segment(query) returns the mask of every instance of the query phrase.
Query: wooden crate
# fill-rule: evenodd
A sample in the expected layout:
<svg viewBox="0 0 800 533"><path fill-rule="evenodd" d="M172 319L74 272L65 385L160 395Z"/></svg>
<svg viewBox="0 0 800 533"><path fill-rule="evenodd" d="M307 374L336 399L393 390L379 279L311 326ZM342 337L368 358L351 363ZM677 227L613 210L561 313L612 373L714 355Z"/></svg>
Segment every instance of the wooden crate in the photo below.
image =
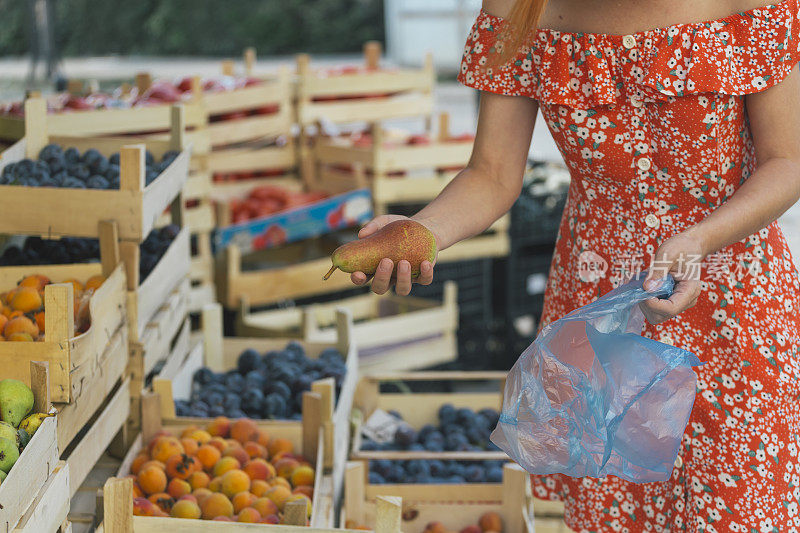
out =
<svg viewBox="0 0 800 533"><path fill-rule="evenodd" d="M160 416L161 402L158 393L143 396L142 410L146 415L141 433L135 439L118 471L117 476L106 483L103 496L104 531L167 531L179 531L183 524L188 524L188 531L204 531L207 524L211 524L209 531L217 531L220 526L210 521L194 521L188 522L184 519L162 519L149 517L143 521L143 517L132 517L132 485L129 479L119 479L129 474L131 463L142 448L159 431L164 430L177 433L190 426L201 426L208 423L210 419L185 418L162 421ZM286 438L292 442L294 449L299 450L312 464L316 471L310 523L312 532L316 528L333 528L335 511L332 478L323 471L325 452L324 426L320 417L306 417L301 424L284 421L258 421L256 425L268 431L271 438ZM314 413L322 410L324 401L321 395L314 392L306 392L303 399L304 409ZM108 520L127 522L133 519L133 529L112 529ZM226 523L223 531L236 531L240 527L248 531L253 525ZM302 525L306 523L306 507L303 503ZM125 495L110 494L120 487ZM258 525L261 531L265 526ZM275 531L285 531L281 528Z"/></svg>
<svg viewBox="0 0 800 533"><path fill-rule="evenodd" d="M30 380L30 361L48 361L50 365L50 393L52 401L63 403L76 402L91 392L92 379L112 352L116 358L120 335L125 338L127 324L126 311L126 278L124 268L120 265L103 268L101 263L86 264L13 267L0 267L0 286L5 290L15 287L18 281L27 275L34 273L43 274L56 281L76 278L84 281L93 275L104 274L107 278L103 284L91 297L89 305L92 326L82 335L75 335L73 308L73 284L61 283L50 285L45 288L45 320L46 326L44 342L0 343L0 365L3 369L3 376L26 381Z"/></svg>
<svg viewBox="0 0 800 533"><path fill-rule="evenodd" d="M150 186L145 186L144 144L137 144L137 139L125 138L58 137L48 134L44 100L32 99L26 102L26 136L0 155L0 171L8 164L29 157L35 159L42 147L50 143L76 147L82 151L93 147L105 155L120 151L120 190L94 190L2 185L0 189L0 232L11 234L34 234L50 236L96 237L100 221L115 220L118 224L119 239L142 242L154 226L161 213L178 197L187 179L190 148L183 148L184 110L182 106L173 106L173 134L170 141L147 141L147 148L157 156L174 149L183 151L172 163Z"/></svg>
<svg viewBox="0 0 800 533"><path fill-rule="evenodd" d="M297 57L297 122L303 127L313 125L322 120L334 123L370 122L397 118L430 115L433 109L433 89L435 85L435 73L432 55L427 54L423 69L379 69L381 49L379 42L365 43L365 68L351 73L332 73L323 69L312 70L309 56L304 54Z"/></svg>
<svg viewBox="0 0 800 533"><path fill-rule="evenodd" d="M55 416L45 419L37 430L0 486L0 531L9 532L22 522L29 509L35 506L37 498L53 474L58 464L59 453L57 431L57 421ZM27 379L20 379L30 385L34 393L34 412L53 412L49 397L48 370L49 363L40 361L32 361L26 364L29 369ZM3 373L2 378L13 377ZM62 498L68 500L68 495L64 494Z"/></svg>
<svg viewBox="0 0 800 533"><path fill-rule="evenodd" d="M338 501L339 492L344 474L344 464L347 458L349 443L349 418L357 381L358 367L356 346L352 336L352 318L347 311L338 311L336 318L335 336L327 342L301 342L310 358L316 357L326 348L337 348L345 357L347 372L340 389L339 398L335 397L335 383L332 378L322 379L312 384L312 391L319 394L323 400L317 412L303 412L303 419L318 419L323 429L326 453L323 457L323 466L333 471L334 490ZM167 423L182 423L187 419L176 417L174 399L189 399L194 373L201 367L206 366L217 372L224 372L236 367L238 354L251 347L262 353L272 350L282 350L290 339L274 339L231 337L222 337L222 307L216 304L203 309L203 349L191 351L179 367L174 369L170 362L153 381L153 390L161 397L161 417ZM305 422L287 420L280 422L287 426L301 427Z"/></svg>
<svg viewBox="0 0 800 533"><path fill-rule="evenodd" d="M368 484L366 464L358 462L349 462L347 466L344 505L341 518L343 523L370 526L375 523L375 500L382 495L402 498L402 527L404 531L422 531L428 523L435 521L442 522L448 530L457 531L469 525L477 525L479 517L486 512L496 512L502 517L505 532L520 533L524 532L567 533L569 528L553 528L553 523L558 521L559 506L533 499L528 474L518 465L510 463L505 465L502 484L464 485L428 485L424 484L378 485Z"/></svg>
<svg viewBox="0 0 800 533"><path fill-rule="evenodd" d="M485 408L502 409L502 393L507 373L500 371L425 371L419 372L375 374L362 377L356 389L353 420L354 428L351 459L364 461L381 459L396 460L427 459L452 460L498 460L507 459L507 455L501 451L446 451L440 452L418 451L361 451L361 426L376 409L397 411L409 425L416 429L428 424L438 425L438 410L444 404L452 404L456 409L464 407L475 411ZM393 381L398 382L406 381L427 382L431 381L454 382L476 381L483 382L497 382L497 392L437 392L415 393L392 393L380 391L380 383ZM480 487L486 483L464 485Z"/></svg>
<svg viewBox="0 0 800 533"><path fill-rule="evenodd" d="M466 167L471 156L474 140L469 138L450 137L448 114L441 114L439 130L436 136L428 134L429 142L409 144L410 133L385 131L379 122L373 123L370 129L371 145L361 146L348 137L316 137L312 152L316 179L328 190L343 191L367 187L371 188L377 215L387 213L389 204L421 203L433 200L457 173L459 169ZM361 174L352 170L358 165L367 172Z"/></svg>
<svg viewBox="0 0 800 533"><path fill-rule="evenodd" d="M171 127L172 104L160 104L124 109L72 110L68 112L47 114L48 131L53 135L60 136L96 136L134 134L140 135L156 131L168 131ZM24 117L0 115L0 139L17 140L24 138L26 129ZM202 106L194 102L184 102L187 128L195 129L205 126L207 119L205 111Z"/></svg>
<svg viewBox="0 0 800 533"><path fill-rule="evenodd" d="M348 274L338 271L325 281L321 278L330 268L330 259L326 257L310 260L298 258L287 265L263 270L246 271L242 269L242 254L237 246L230 246L217 255L216 282L219 300L226 308L237 309L243 298L247 298L249 304L255 306L271 304L286 300L331 293L354 287ZM329 252L332 252L335 246L331 246ZM273 252L280 255L280 250Z"/></svg>
<svg viewBox="0 0 800 533"><path fill-rule="evenodd" d="M466 261L481 258L498 258L507 256L510 250L510 240L508 232L510 225L510 215L506 214L494 223L486 232L459 242L448 248L439 252L437 263L461 261Z"/></svg>
<svg viewBox="0 0 800 533"><path fill-rule="evenodd" d="M36 533L60 531L65 533L65 524L70 505L69 494L69 486L70 480L69 465L63 461L59 461L56 465L51 474L37 495L34 501L19 521L17 526L12 530L16 533Z"/></svg>
<svg viewBox="0 0 800 533"><path fill-rule="evenodd" d="M327 303L252 313L246 300L242 301L236 324L237 335L267 337L292 337L314 342L331 342L335 337L335 318L337 309L346 308L352 313L354 321L353 336L359 352L359 368L361 372L379 372L413 370L453 361L457 355L456 332L458 325L457 288L455 283L445 283L443 302L411 297L402 297L391 294L379 296L371 292L365 294Z"/></svg>

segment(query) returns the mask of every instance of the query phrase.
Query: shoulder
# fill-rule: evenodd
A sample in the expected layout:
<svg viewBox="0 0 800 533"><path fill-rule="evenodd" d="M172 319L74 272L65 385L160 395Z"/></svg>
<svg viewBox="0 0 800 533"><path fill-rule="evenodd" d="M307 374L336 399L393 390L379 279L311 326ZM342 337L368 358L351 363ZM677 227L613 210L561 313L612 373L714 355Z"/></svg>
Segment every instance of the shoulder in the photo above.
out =
<svg viewBox="0 0 800 533"><path fill-rule="evenodd" d="M496 17L505 18L510 13L515 2L514 0L483 0L482 7L484 11Z"/></svg>

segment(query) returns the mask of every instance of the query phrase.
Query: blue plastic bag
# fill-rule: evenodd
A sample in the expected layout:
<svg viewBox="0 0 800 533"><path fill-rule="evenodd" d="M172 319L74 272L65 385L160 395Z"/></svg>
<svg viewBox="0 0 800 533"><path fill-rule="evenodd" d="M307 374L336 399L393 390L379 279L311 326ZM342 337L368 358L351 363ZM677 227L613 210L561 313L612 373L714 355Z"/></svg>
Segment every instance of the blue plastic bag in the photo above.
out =
<svg viewBox="0 0 800 533"><path fill-rule="evenodd" d="M696 388L696 375L692 367L702 364L693 353L640 336L645 319L638 304L652 297L665 297L672 293L674 282L671 277L663 279L658 291L648 292L643 289L643 276L615 289L593 302L546 326L520 357L508 375L500 420L490 439L531 474L563 473L575 477L614 475L638 483L661 481L669 478L693 405Z"/></svg>

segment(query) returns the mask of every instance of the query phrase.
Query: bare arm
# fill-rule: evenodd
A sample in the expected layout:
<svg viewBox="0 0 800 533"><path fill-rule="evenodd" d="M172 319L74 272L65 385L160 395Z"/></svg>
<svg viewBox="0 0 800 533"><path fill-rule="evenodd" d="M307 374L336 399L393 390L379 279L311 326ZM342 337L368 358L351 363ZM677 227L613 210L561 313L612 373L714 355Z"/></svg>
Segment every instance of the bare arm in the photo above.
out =
<svg viewBox="0 0 800 533"><path fill-rule="evenodd" d="M763 228L778 218L800 198L800 70L796 65L791 74L779 84L762 92L748 95L746 99L746 107L753 137L758 165L756 170L734 195L703 220L688 230L665 241L656 253L658 267L652 270L651 277L659 277L670 271L675 273L678 263L694 256L704 257L743 239ZM699 294L699 283L679 282L673 297L668 300L650 300L642 306L650 322L656 323L669 319L694 304Z"/></svg>
<svg viewBox="0 0 800 533"><path fill-rule="evenodd" d="M505 96L483 92L481 99L478 126L472 155L468 165L445 188L437 198L412 218L427 226L435 234L439 250L446 248L461 240L479 234L510 209L520 192L525 166L538 108L536 101L523 97ZM372 287L374 292L381 294L389 290L394 264L386 257L380 264L373 280ZM397 294L408 294L411 288L410 263L401 260L397 266L396 288ZM389 215L378 217L362 228L359 237L367 236L389 222L403 217ZM428 284L432 281L433 265L423 263L418 283ZM351 275L354 283L361 285L368 279L361 271Z"/></svg>

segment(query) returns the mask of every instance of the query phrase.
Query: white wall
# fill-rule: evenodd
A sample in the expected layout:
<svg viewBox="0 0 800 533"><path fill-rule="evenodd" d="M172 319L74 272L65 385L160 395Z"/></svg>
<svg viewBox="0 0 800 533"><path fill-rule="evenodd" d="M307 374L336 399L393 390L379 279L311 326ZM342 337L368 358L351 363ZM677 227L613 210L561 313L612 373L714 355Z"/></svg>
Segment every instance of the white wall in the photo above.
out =
<svg viewBox="0 0 800 533"><path fill-rule="evenodd" d="M418 66L422 64L423 58L428 51L433 52L435 64L440 71L454 73L458 70L466 37L481 7L481 0L385 0L384 5L385 10L387 53L392 62L406 66Z"/></svg>

